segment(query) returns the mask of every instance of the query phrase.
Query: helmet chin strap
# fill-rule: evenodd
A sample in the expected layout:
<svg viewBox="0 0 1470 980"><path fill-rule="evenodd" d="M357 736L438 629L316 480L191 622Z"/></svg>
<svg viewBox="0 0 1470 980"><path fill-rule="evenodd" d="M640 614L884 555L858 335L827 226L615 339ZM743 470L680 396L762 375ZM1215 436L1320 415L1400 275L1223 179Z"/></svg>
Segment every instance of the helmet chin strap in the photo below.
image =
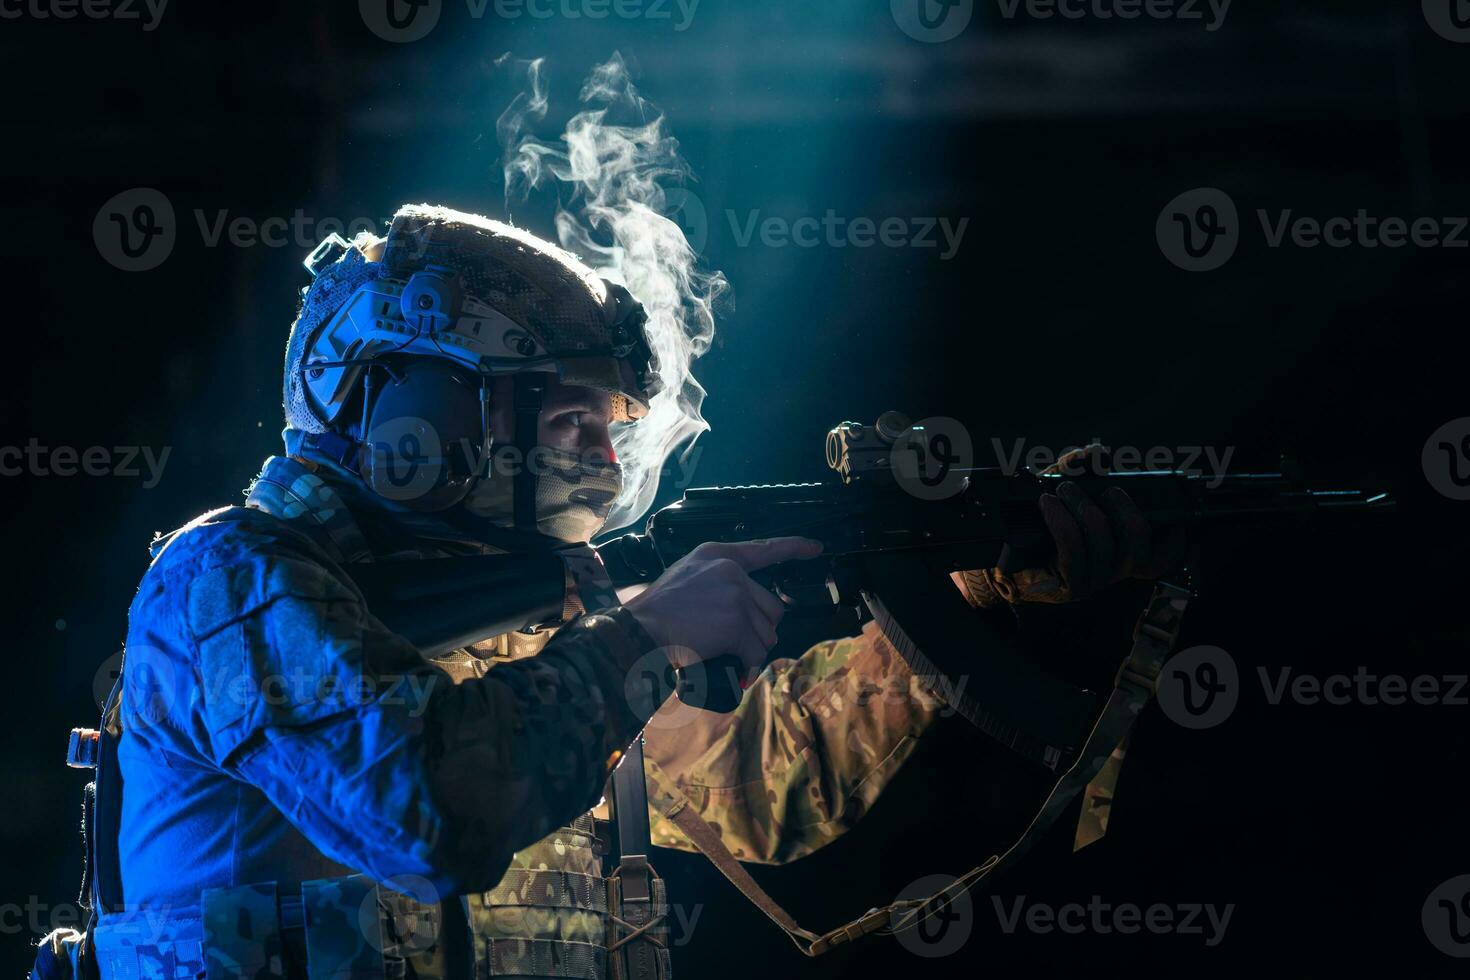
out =
<svg viewBox="0 0 1470 980"><path fill-rule="evenodd" d="M545 372L520 372L514 376L515 446L522 456L514 477L513 494L513 513L515 529L523 531L537 530L536 511L536 477L530 464L530 455L538 443L538 424L548 380Z"/></svg>

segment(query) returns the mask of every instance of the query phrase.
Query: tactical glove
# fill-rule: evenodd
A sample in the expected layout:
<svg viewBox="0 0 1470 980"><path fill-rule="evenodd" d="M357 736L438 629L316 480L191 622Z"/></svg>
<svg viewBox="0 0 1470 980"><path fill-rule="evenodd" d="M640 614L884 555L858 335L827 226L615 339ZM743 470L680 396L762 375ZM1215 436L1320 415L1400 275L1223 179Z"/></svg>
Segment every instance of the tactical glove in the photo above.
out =
<svg viewBox="0 0 1470 980"><path fill-rule="evenodd" d="M1088 597L1108 585L1129 578L1156 578L1167 570L1178 547L1173 539L1162 548L1155 545L1152 528L1127 493L1117 487L1108 488L1096 502L1075 483L1062 481L1055 494L1042 494L1038 503L1055 545L1057 558L1053 567L1004 572L997 568L956 571L951 577L973 607L988 608L1004 603L1060 603ZM1091 445L1065 454L1043 473L1065 472L1078 465L1098 465L1103 447Z"/></svg>

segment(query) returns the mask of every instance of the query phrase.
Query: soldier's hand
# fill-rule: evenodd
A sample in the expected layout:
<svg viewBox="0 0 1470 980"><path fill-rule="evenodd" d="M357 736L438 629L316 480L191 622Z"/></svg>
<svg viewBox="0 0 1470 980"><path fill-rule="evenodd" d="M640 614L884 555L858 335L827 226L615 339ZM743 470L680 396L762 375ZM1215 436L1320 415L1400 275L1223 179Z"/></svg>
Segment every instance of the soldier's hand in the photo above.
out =
<svg viewBox="0 0 1470 980"><path fill-rule="evenodd" d="M1110 487L1095 501L1074 482L1062 481L1054 494L1042 494L1038 504L1055 545L1056 559L1054 566L1006 573L997 568L952 573L952 579L973 606L988 607L1001 603L1060 603L1088 597L1108 585L1128 578L1153 579L1166 572L1179 548L1177 539L1156 543L1151 526L1128 495L1118 487ZM1090 446L1065 455L1048 471L1071 472L1068 468L1084 465L1101 447Z"/></svg>
<svg viewBox="0 0 1470 980"><path fill-rule="evenodd" d="M748 668L760 668L777 638L777 628L786 610L781 601L751 578L749 573L783 561L811 558L821 553L821 542L799 537L780 537L766 540L734 543L704 543L668 568L649 588L626 603L626 607L658 644L669 652L669 658L675 669L733 653Z"/></svg>

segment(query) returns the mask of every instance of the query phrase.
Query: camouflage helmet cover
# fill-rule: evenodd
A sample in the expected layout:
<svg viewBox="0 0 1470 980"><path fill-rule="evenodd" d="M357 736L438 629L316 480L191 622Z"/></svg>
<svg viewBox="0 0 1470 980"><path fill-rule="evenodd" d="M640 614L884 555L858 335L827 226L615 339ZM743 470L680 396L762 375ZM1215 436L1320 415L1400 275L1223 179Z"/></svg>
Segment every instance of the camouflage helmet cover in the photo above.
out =
<svg viewBox="0 0 1470 980"><path fill-rule="evenodd" d="M451 271L468 299L488 307L524 330L555 367L562 382L607 391L613 396L613 420L629 421L645 415L657 386L657 375L643 331L644 311L622 286L604 280L572 254L521 229L491 218L422 203L401 207L394 216L379 261L372 261L357 247L346 249L318 274L305 299L288 344L284 395L288 426L306 431L322 431L328 426L305 388L303 368L322 329L362 285L382 280L402 282L430 268Z"/></svg>

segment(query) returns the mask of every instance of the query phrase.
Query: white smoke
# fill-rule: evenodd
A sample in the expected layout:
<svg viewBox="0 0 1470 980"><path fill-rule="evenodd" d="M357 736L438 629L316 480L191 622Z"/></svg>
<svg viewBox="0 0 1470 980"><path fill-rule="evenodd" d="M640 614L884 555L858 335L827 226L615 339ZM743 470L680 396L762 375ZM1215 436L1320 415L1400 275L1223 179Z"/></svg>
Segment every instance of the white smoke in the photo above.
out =
<svg viewBox="0 0 1470 980"><path fill-rule="evenodd" d="M696 269L697 256L679 225L668 216L665 182L678 187L693 176L658 111L637 93L621 55L615 53L609 61L592 69L578 96L586 108L572 116L559 140L543 140L526 131L527 120L544 120L548 104L541 59L517 64L525 72L529 89L518 95L496 124L504 159L507 206L555 179L569 192L556 211L559 242L607 279L623 284L648 312L647 332L662 386L647 416L634 424L617 426L612 441L623 468L624 486L605 526L607 531L633 523L649 509L657 493L661 468L675 448L683 447L682 463L698 435L709 428L700 411L705 392L690 372L692 361L709 349L714 333L713 302L728 286L721 272Z"/></svg>

